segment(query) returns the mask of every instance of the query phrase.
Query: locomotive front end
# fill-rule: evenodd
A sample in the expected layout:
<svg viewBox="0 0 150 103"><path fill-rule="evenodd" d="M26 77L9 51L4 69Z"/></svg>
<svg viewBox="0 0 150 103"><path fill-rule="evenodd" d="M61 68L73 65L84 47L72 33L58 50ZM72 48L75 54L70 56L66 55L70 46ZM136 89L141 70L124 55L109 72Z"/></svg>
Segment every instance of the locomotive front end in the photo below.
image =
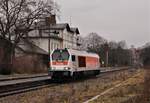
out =
<svg viewBox="0 0 150 103"><path fill-rule="evenodd" d="M58 77L63 77L68 76L66 77L71 76L71 69L69 65L70 65L70 61L69 63L70 59L70 55L68 50L66 49L57 49L53 51L50 56L50 62L49 75L50 75L55 78Z"/></svg>

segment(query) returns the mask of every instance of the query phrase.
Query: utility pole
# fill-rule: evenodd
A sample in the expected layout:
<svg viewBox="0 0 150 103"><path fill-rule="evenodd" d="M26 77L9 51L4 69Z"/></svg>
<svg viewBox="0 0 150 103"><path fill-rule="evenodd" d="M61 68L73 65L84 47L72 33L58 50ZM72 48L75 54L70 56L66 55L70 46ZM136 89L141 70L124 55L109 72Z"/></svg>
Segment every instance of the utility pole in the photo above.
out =
<svg viewBox="0 0 150 103"><path fill-rule="evenodd" d="M50 65L50 52L51 46L50 39L51 33L50 35L50 31L49 29L48 38L48 68L52 67Z"/></svg>
<svg viewBox="0 0 150 103"><path fill-rule="evenodd" d="M108 63L109 55L108 49L109 49L108 43L105 43L104 47L105 45L105 58L106 56L105 61L105 66L108 67Z"/></svg>

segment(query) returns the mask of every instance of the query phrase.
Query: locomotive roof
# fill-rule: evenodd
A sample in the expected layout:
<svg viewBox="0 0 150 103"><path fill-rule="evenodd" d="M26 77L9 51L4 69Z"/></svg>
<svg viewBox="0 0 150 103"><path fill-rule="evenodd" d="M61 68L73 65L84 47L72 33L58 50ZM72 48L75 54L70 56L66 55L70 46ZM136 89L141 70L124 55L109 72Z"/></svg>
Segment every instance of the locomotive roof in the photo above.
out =
<svg viewBox="0 0 150 103"><path fill-rule="evenodd" d="M85 51L74 50L72 49L68 49L68 50L72 55L85 56L94 57L99 58L99 55L98 54Z"/></svg>

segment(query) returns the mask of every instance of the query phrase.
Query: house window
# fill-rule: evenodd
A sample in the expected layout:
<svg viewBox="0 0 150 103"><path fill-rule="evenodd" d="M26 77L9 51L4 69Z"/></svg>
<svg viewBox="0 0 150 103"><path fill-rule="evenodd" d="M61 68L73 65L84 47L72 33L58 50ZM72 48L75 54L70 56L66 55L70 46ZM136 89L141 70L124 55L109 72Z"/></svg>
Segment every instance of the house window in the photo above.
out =
<svg viewBox="0 0 150 103"><path fill-rule="evenodd" d="M57 48L59 48L59 44L57 44Z"/></svg>
<svg viewBox="0 0 150 103"><path fill-rule="evenodd" d="M53 43L51 43L51 50L53 50Z"/></svg>
<svg viewBox="0 0 150 103"><path fill-rule="evenodd" d="M43 30L39 29L39 34L40 38L42 35L42 31Z"/></svg>
<svg viewBox="0 0 150 103"><path fill-rule="evenodd" d="M54 49L57 49L57 43L54 43Z"/></svg>
<svg viewBox="0 0 150 103"><path fill-rule="evenodd" d="M53 46L53 51L54 49L54 42L52 48Z"/></svg>

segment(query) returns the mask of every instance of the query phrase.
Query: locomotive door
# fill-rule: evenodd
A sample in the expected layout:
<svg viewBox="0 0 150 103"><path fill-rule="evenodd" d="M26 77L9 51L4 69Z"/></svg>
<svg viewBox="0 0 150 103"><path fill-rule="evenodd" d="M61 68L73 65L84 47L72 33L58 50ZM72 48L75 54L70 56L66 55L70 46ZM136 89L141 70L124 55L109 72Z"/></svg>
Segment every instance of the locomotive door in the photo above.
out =
<svg viewBox="0 0 150 103"><path fill-rule="evenodd" d="M72 68L76 70L77 70L77 66L76 57L75 55L72 55Z"/></svg>

